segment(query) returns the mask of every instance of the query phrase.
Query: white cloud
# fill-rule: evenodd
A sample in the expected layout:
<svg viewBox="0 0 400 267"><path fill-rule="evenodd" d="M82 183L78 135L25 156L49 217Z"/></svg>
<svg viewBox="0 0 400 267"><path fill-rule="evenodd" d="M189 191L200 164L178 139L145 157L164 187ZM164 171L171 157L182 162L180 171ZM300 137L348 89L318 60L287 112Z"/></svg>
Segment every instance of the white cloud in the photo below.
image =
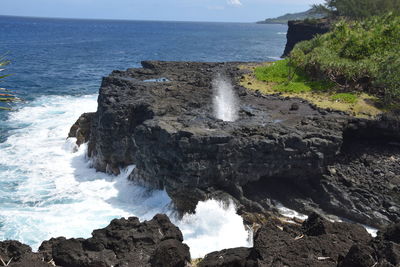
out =
<svg viewBox="0 0 400 267"><path fill-rule="evenodd" d="M229 5L236 6L241 6L242 5L241 0L227 0L227 2Z"/></svg>

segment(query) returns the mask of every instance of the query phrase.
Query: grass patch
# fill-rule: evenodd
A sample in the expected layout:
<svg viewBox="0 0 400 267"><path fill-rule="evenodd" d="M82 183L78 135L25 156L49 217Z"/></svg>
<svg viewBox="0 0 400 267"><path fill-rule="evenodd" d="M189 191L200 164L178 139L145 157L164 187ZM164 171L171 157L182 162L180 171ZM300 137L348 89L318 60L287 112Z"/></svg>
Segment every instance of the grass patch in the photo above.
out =
<svg viewBox="0 0 400 267"><path fill-rule="evenodd" d="M254 71L255 76L257 80L266 82L275 83L272 87L275 91L281 92L298 93L316 91L328 91L334 87L334 83L328 81L318 80L313 80L305 73L295 69L294 67L290 66L288 59L284 59L264 66L256 67Z"/></svg>
<svg viewBox="0 0 400 267"><path fill-rule="evenodd" d="M348 103L349 103L353 104L357 102L358 98L357 95L350 93L339 93L337 94L336 94L331 97L333 99L331 100L338 101Z"/></svg>
<svg viewBox="0 0 400 267"><path fill-rule="evenodd" d="M343 111L354 116L364 118L373 118L382 113L385 109L378 108L382 106L378 98L365 93L348 93L336 92L337 87L330 83L323 81L317 81L301 79L300 81L293 81L288 82L287 77L284 82L282 78L288 74L287 68L283 62L288 61L284 60L273 63L269 62L265 63L247 63L239 66L240 69L249 72L241 77L240 84L247 89L257 91L267 95L279 93L282 97L292 97L304 99L312 103L321 108L326 108ZM272 77L274 72L279 78ZM274 64L279 65L274 69Z"/></svg>

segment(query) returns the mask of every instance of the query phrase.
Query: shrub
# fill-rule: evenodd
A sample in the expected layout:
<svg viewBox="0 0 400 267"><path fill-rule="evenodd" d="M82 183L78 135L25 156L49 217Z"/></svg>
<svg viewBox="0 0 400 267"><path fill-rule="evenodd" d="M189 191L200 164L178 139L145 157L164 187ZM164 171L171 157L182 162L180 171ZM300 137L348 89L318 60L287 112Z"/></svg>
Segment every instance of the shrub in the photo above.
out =
<svg viewBox="0 0 400 267"><path fill-rule="evenodd" d="M383 89L383 98L385 103L390 103L394 101L392 100L400 99L400 59L398 54L396 55L391 55L387 56L385 60L380 63L379 70L376 81L375 80L375 85Z"/></svg>
<svg viewBox="0 0 400 267"><path fill-rule="evenodd" d="M332 31L324 35L318 36L312 40L303 42L296 45L290 56L291 60L296 67L301 69L314 78L326 78L338 84L345 91L354 90L365 91L378 95L384 95L391 101L400 99L399 92L398 79L396 80L400 72L399 67L400 39L400 17L393 14L388 14L380 17L374 17L361 21L350 22L343 20L337 23L334 27Z"/></svg>
<svg viewBox="0 0 400 267"><path fill-rule="evenodd" d="M398 15L400 15L400 0L325 0L325 4L314 5L313 8L316 12L325 14L331 17L345 17L353 19L360 19L378 15L382 15L389 12L393 12Z"/></svg>

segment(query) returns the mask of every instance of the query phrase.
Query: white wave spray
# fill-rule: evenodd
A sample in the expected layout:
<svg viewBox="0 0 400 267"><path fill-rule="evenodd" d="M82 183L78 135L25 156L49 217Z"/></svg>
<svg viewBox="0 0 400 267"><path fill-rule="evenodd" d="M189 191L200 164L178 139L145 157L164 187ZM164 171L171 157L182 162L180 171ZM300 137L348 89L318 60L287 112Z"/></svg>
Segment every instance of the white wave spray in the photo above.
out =
<svg viewBox="0 0 400 267"><path fill-rule="evenodd" d="M214 116L218 119L225 121L232 122L238 119L239 106L239 102L235 93L233 87L231 83L227 78L222 76L223 75L218 75L213 81L212 85L213 87L213 100Z"/></svg>
<svg viewBox="0 0 400 267"><path fill-rule="evenodd" d="M28 244L36 250L43 240L58 236L75 237L89 237L93 229L105 227L113 218L135 216L143 220L151 219L156 213L165 213L172 216L171 201L165 191L152 191L133 184L126 179L134 167L131 166L122 171L119 176L112 176L90 169L90 162L86 157L86 145L81 146L75 154L74 140L65 140L69 129L82 112L96 111L96 95L80 97L64 96L48 96L39 98L16 112L10 113L10 117L6 124L13 129L10 137L0 146L0 240L15 239ZM199 203L196 215L187 215L181 220L172 219L182 230L186 242L191 248L192 257L201 257L212 251L239 246L250 246L241 217L236 214L233 205L226 208L214 200Z"/></svg>

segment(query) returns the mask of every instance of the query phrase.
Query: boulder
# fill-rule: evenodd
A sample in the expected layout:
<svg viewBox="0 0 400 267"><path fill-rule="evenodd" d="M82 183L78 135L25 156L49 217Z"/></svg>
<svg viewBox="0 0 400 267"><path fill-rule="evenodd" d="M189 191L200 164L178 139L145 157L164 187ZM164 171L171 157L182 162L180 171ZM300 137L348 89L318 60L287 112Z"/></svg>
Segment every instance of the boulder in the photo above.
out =
<svg viewBox="0 0 400 267"><path fill-rule="evenodd" d="M258 266L257 261L257 255L253 255L254 253L252 249L242 247L240 248L227 249L220 251L211 253L206 255L198 265L198 267L254 267Z"/></svg>

